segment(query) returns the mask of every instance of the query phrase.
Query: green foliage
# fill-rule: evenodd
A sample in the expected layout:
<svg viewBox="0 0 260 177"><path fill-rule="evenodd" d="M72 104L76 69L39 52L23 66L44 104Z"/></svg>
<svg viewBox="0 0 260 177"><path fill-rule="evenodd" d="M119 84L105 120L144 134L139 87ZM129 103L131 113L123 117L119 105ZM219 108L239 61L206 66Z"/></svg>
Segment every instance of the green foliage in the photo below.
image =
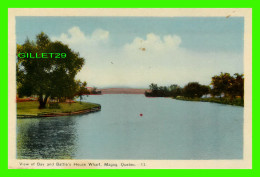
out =
<svg viewBox="0 0 260 177"><path fill-rule="evenodd" d="M187 84L183 89L183 94L185 97L192 98L198 97L199 98L203 96L204 95L209 93L209 88L208 86L202 85L197 82L191 82Z"/></svg>
<svg viewBox="0 0 260 177"><path fill-rule="evenodd" d="M242 99L240 98L236 98L232 100L228 98L213 98L215 97L207 98L189 98L181 96L176 97L177 100L192 101L208 102L209 102L221 104L226 104L238 106L244 106L244 103Z"/></svg>
<svg viewBox="0 0 260 177"><path fill-rule="evenodd" d="M183 88L182 88L176 84L173 84L168 87L164 86L158 86L157 84L153 84L153 83L149 86L150 90L149 93L147 90L145 93L146 96L151 97L175 97L185 95L183 96L190 97L200 97L205 94L208 94L210 89L209 86L201 85L200 84L196 82L191 82L193 83L190 83Z"/></svg>
<svg viewBox="0 0 260 177"><path fill-rule="evenodd" d="M149 85L150 91L146 91L145 94L146 96L155 97L173 97L177 99L192 101L205 101L219 103L224 104L228 104L242 106L244 105L244 75L236 73L233 77L228 73L221 73L220 75L216 75L213 77L211 82L212 88L206 85L202 85L197 82L190 82L182 88L175 84L168 87L163 86L159 86L153 83ZM204 95L207 95L212 94L212 98L200 98ZM221 96L224 95L224 97Z"/></svg>
<svg viewBox="0 0 260 177"><path fill-rule="evenodd" d="M53 105L49 104L50 105L45 107L47 108L39 109L38 108L38 103L34 101L30 101L32 102L18 102L17 105L17 115L33 115L37 116L38 114L47 113L67 113L74 112L90 108L92 108L100 106L101 105L90 103L84 103L86 102L78 103L80 102L72 103L55 103L54 108ZM58 105L58 106L56 109L55 106Z"/></svg>
<svg viewBox="0 0 260 177"><path fill-rule="evenodd" d="M152 91L158 90L158 85L153 83L149 85L149 89Z"/></svg>
<svg viewBox="0 0 260 177"><path fill-rule="evenodd" d="M174 85L170 85L169 90L170 94L172 97L176 97L180 95L182 95L182 88L176 84L172 84Z"/></svg>
<svg viewBox="0 0 260 177"><path fill-rule="evenodd" d="M76 75L80 70L84 63L84 59L79 56L79 54L73 51L66 45L58 41L52 42L47 35L43 33L38 34L36 38L36 42L30 41L27 39L23 45L17 45L17 83L18 87L17 89L19 96L26 96L37 95L39 98L40 108L44 108L48 98L50 97L54 98L55 97L59 98L63 97L68 98L73 98L77 85L74 79ZM47 55L47 58L19 58L18 55L20 53L32 53L32 56L35 56L36 52L40 57L42 53L66 53L66 58L57 58Z"/></svg>
<svg viewBox="0 0 260 177"><path fill-rule="evenodd" d="M164 86L159 86L156 84L153 83L149 85L150 91L150 92L145 91L145 95L151 97L175 97L179 95L181 95L182 91L181 87L177 86L179 85L174 84L168 87Z"/></svg>
<svg viewBox="0 0 260 177"><path fill-rule="evenodd" d="M212 78L211 84L213 87L211 93L214 96L220 96L220 98L223 93L225 97L230 97L228 98L233 99L237 96L240 96L243 100L244 96L244 76L243 74L239 74L237 73L232 76L228 73L222 73L213 77Z"/></svg>
<svg viewBox="0 0 260 177"><path fill-rule="evenodd" d="M84 95L89 94L89 92L87 88L85 87L87 87L87 83L85 82L86 81L82 82L78 80L76 83L77 83L77 90L75 94L75 96L79 96L80 98L80 103L82 99L83 94Z"/></svg>

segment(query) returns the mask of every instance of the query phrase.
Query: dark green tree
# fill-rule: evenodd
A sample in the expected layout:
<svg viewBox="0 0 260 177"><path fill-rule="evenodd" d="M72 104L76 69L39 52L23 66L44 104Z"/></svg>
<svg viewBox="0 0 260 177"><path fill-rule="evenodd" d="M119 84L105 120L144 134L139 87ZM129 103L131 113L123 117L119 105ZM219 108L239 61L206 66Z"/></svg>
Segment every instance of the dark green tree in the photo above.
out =
<svg viewBox="0 0 260 177"><path fill-rule="evenodd" d="M152 92L157 91L159 90L158 85L153 83L152 82L149 86L149 88Z"/></svg>
<svg viewBox="0 0 260 177"><path fill-rule="evenodd" d="M213 86L211 93L214 96L219 96L221 97L222 92L226 98L227 97L228 97L233 100L235 96L240 96L242 99L243 101L244 95L244 76L243 74L239 74L237 73L232 76L228 73L222 73L219 75L215 75L217 76L212 77L211 85Z"/></svg>
<svg viewBox="0 0 260 177"><path fill-rule="evenodd" d="M227 91L228 96L233 100L236 96L240 96L243 101L244 97L244 75L242 74L235 73L230 80Z"/></svg>
<svg viewBox="0 0 260 177"><path fill-rule="evenodd" d="M240 96L242 99L243 101L244 99L244 74L240 74L236 73L234 74L235 76L235 83L233 85L234 93L235 91L236 95Z"/></svg>
<svg viewBox="0 0 260 177"><path fill-rule="evenodd" d="M75 81L75 76L81 69L84 64L84 58L79 57L79 54L70 49L69 46L62 43L58 41L52 42L47 35L42 32L36 36L36 42L27 39L23 45L17 45L17 85L19 85L18 89L17 89L19 96L26 96L37 95L39 103L39 108L45 108L48 97L56 97L60 98L63 97L72 98L75 94L76 89L77 85ZM18 53L31 53L31 56L35 56L37 52L38 57L43 53L66 53L66 58L57 58L53 55L48 55L42 58L31 58L27 57L23 58L18 57Z"/></svg>
<svg viewBox="0 0 260 177"><path fill-rule="evenodd" d="M76 96L79 96L80 98L80 103L82 99L83 94L84 95L90 94L89 93L89 92L87 88L85 87L87 87L87 83L84 81L85 82L77 81L78 88L77 89Z"/></svg>
<svg viewBox="0 0 260 177"><path fill-rule="evenodd" d="M159 88L157 84L151 83L149 86L149 91L145 91L145 95L148 96L154 97L158 96Z"/></svg>
<svg viewBox="0 0 260 177"><path fill-rule="evenodd" d="M230 82L231 84L233 79L232 76L231 77L229 73L222 73L222 71L220 75L216 75L213 77L212 78L211 85L213 86L212 90L213 96L220 96L221 98L222 93L226 95L225 96L230 93Z"/></svg>
<svg viewBox="0 0 260 177"><path fill-rule="evenodd" d="M176 84L172 84L171 86L170 84L169 91L171 96L174 97L181 96L182 94L182 88Z"/></svg>
<svg viewBox="0 0 260 177"><path fill-rule="evenodd" d="M199 98L203 96L204 95L209 93L209 87L204 85L202 85L197 82L189 82L185 87L184 85L183 92L184 96L190 98L195 98L195 97Z"/></svg>
<svg viewBox="0 0 260 177"><path fill-rule="evenodd" d="M201 96L209 94L211 89L210 88L209 86L205 85L201 85L200 90L200 94Z"/></svg>

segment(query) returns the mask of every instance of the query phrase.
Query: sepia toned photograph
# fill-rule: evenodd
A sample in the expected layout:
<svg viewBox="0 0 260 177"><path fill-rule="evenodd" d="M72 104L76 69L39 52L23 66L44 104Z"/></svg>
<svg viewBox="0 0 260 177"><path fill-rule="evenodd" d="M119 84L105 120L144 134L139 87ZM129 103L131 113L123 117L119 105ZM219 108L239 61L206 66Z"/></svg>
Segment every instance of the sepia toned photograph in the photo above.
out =
<svg viewBox="0 0 260 177"><path fill-rule="evenodd" d="M45 168L49 169L62 168L100 168L155 169L166 168L170 169L179 168L251 168L252 154L251 140L252 114L252 78L251 9L50 9L9 9L9 158L9 168Z"/></svg>

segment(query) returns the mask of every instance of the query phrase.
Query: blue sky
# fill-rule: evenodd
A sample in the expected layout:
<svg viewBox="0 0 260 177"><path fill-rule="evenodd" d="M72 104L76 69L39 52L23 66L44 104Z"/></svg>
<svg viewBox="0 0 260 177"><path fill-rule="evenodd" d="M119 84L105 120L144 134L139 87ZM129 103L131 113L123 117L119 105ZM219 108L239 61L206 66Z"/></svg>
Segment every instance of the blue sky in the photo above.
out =
<svg viewBox="0 0 260 177"><path fill-rule="evenodd" d="M241 17L176 17L174 18L168 17L84 17L16 17L16 38L18 44L22 44L27 37L34 40L36 35L42 31L46 33L52 40L59 40L68 44L73 49L79 52L86 60L86 64L76 78L87 81L89 86L106 87L148 87L149 83L153 82L163 85L175 84L184 85L191 81L197 81L203 84L209 84L210 80L212 76L221 72L239 73L243 73L243 47L244 19Z"/></svg>

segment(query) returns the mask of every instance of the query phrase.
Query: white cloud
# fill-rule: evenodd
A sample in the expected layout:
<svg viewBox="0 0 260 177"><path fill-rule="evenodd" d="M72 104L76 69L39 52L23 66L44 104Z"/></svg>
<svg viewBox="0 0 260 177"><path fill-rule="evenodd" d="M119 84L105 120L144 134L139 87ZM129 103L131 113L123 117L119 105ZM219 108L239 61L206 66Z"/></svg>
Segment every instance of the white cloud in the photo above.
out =
<svg viewBox="0 0 260 177"><path fill-rule="evenodd" d="M112 86L146 87L151 83L157 83L161 85L178 84L183 85L191 81L197 81L203 84L209 84L212 76L221 72L229 72L232 74L236 72L243 72L243 64L237 64L237 61L242 61L242 55L240 54L223 52L196 52L180 47L182 41L180 36L170 34L170 35L161 36L153 33L146 34L146 38L135 37L132 42L127 43L120 47L112 47L109 42L109 35L108 31L101 29L97 29L90 35L85 34L77 27L72 27L67 33L63 33L57 37L52 37L52 40L59 40L67 44L87 60L85 65L77 76L77 78L87 81L89 86L105 87Z"/></svg>
<svg viewBox="0 0 260 177"><path fill-rule="evenodd" d="M67 33L63 33L58 37L52 37L52 40L58 40L71 45L76 45L76 46L80 44L93 45L91 46L97 45L101 43L105 43L108 41L109 37L109 32L105 30L101 29L97 29L90 35L85 35L80 29L80 28L75 26L70 29L69 29Z"/></svg>
<svg viewBox="0 0 260 177"><path fill-rule="evenodd" d="M149 33L148 35L147 33L146 39L143 39L138 37L134 39L132 43L128 44L125 45L125 50L134 50L139 49L142 51L146 51L154 53L164 51L171 50L175 50L180 47L179 46L181 42L181 38L179 36L175 35L167 35L162 38L159 36L153 33Z"/></svg>

